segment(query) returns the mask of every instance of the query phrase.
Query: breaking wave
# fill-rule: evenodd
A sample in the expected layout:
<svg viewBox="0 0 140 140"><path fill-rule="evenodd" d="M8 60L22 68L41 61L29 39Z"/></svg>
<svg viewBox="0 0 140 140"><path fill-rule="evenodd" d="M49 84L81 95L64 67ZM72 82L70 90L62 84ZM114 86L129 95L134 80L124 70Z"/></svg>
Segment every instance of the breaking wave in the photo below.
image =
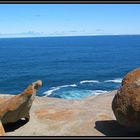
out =
<svg viewBox="0 0 140 140"><path fill-rule="evenodd" d="M79 84L90 83L101 83L97 80L84 80L79 82L81 83Z"/></svg>
<svg viewBox="0 0 140 140"><path fill-rule="evenodd" d="M117 79L109 80L104 81L104 82L108 82L117 83L121 83L122 82L122 78L115 78Z"/></svg>
<svg viewBox="0 0 140 140"><path fill-rule="evenodd" d="M61 88L72 87L76 87L78 85L74 84L70 84L72 85L63 85L61 86L53 87L49 90L43 93L44 94L47 96L51 95L54 91L60 90Z"/></svg>
<svg viewBox="0 0 140 140"><path fill-rule="evenodd" d="M93 90L92 93L92 95L96 95L103 94L108 92L110 91L102 90Z"/></svg>
<svg viewBox="0 0 140 140"><path fill-rule="evenodd" d="M96 96L97 95L103 94L108 92L112 90L113 88L112 88L114 85L114 90L116 88L118 88L118 84L120 84L122 82L122 78L114 78L116 79L102 81L94 80L85 80L78 82L74 84L64 85L53 87L52 87L48 90L44 92L43 91L43 95L51 97L63 98L68 99L79 99L94 95ZM96 83L94 84L91 83ZM117 87L115 86L116 85L117 85ZM113 84L115 83L115 85Z"/></svg>

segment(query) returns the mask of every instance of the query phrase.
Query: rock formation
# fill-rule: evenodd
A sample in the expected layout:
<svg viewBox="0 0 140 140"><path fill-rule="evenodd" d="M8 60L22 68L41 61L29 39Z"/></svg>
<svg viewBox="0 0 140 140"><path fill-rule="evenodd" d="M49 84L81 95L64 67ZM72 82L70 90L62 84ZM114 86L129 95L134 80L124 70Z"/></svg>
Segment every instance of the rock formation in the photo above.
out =
<svg viewBox="0 0 140 140"><path fill-rule="evenodd" d="M40 80L37 81L31 84L26 88L28 89L25 89L23 93L17 95L1 103L0 104L0 135L4 135L4 131L3 124L5 124L18 121L19 119L24 118L28 121L30 119L30 115L29 112L32 105L32 103L34 99L38 89L42 84L42 81Z"/></svg>
<svg viewBox="0 0 140 140"><path fill-rule="evenodd" d="M40 97L36 96L30 111L30 115L31 119L30 120L27 124L7 132L5 135L8 136L102 136L106 135L106 130L110 137L113 134L118 136L119 131L123 134L124 131L119 127L117 127L121 125L115 125L117 121L111 121L115 119L111 108L111 103L113 98L117 91L113 91L106 94L104 94L97 96L93 96L95 95L79 100L68 100L60 98L44 97L46 96ZM4 98L4 96L0 94L0 98Z"/></svg>
<svg viewBox="0 0 140 140"><path fill-rule="evenodd" d="M117 92L117 93L114 97L113 101L112 102L112 108L117 120L121 125L138 129L140 129L140 68L138 68L130 72L125 76L123 80L120 88Z"/></svg>

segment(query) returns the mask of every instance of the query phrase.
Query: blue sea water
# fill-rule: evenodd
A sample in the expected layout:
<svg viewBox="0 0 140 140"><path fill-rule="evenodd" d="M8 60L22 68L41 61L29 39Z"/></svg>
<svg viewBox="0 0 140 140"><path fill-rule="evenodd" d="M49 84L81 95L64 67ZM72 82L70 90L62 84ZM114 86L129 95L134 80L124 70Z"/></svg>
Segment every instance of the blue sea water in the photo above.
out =
<svg viewBox="0 0 140 140"><path fill-rule="evenodd" d="M45 96L61 98L70 99L79 99L84 98L88 96L100 94L119 88L121 83L122 78L130 71L140 66L140 35L118 35L116 36L95 36L51 37L25 38L1 38L0 41L0 93L11 94L17 94L23 91L27 86L29 84L39 79L43 80L43 86L39 89L38 96Z"/></svg>

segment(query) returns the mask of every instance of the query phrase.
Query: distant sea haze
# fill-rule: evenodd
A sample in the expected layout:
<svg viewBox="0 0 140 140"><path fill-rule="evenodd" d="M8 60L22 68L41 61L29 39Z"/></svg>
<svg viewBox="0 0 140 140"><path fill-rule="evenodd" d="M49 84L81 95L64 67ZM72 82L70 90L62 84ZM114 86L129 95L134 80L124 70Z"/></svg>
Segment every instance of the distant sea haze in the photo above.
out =
<svg viewBox="0 0 140 140"><path fill-rule="evenodd" d="M140 35L123 35L113 36L95 36L55 37L21 38L1 38L0 41L0 93L18 94L24 90L30 83L39 79L43 80L43 85L39 91L38 96L45 96L68 99L70 100L77 99L85 98L89 96L102 94L119 88L121 84L122 79L127 73L135 68L140 67Z"/></svg>

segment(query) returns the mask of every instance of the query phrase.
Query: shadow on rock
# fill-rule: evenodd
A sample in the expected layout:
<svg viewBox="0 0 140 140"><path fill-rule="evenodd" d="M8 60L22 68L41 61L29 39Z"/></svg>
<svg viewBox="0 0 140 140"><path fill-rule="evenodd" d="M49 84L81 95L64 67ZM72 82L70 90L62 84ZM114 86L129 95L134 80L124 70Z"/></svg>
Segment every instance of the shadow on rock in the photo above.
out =
<svg viewBox="0 0 140 140"><path fill-rule="evenodd" d="M26 124L28 121L29 120L20 120L22 119L18 120L17 122L5 124L4 126L5 132L10 132L15 130Z"/></svg>
<svg viewBox="0 0 140 140"><path fill-rule="evenodd" d="M104 121L96 121L95 124L95 129L96 129L102 133L107 136L140 136L140 131L136 130L132 128L122 127L124 126L119 125L117 121L113 120L108 120Z"/></svg>

